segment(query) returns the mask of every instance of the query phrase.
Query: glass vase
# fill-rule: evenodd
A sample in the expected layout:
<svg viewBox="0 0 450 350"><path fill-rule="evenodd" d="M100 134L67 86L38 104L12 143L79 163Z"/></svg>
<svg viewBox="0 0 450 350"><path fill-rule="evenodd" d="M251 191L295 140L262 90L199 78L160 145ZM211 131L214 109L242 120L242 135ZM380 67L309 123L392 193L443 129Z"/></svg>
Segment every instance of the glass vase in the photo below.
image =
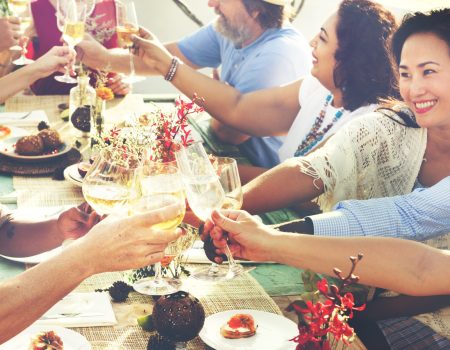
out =
<svg viewBox="0 0 450 350"><path fill-rule="evenodd" d="M91 128L91 120L94 108L95 107L96 95L94 88L89 85L89 76L80 76L77 78L78 84L70 90L69 110L69 114L71 122L74 127L76 137L89 137L89 133Z"/></svg>
<svg viewBox="0 0 450 350"><path fill-rule="evenodd" d="M91 133L91 137L96 138L102 138L105 126L106 100L100 99L102 98L97 97L96 99L94 111L92 115L92 120L91 122L92 126Z"/></svg>

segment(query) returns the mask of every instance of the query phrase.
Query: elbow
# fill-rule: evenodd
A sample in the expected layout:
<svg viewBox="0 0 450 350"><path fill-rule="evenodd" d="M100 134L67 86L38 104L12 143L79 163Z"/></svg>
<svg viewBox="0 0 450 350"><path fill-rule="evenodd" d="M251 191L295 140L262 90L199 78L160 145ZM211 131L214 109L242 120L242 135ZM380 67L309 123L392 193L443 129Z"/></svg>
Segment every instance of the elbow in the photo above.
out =
<svg viewBox="0 0 450 350"><path fill-rule="evenodd" d="M238 145L248 140L251 137L238 131L213 119L211 121L211 129L216 137L222 142L234 145Z"/></svg>

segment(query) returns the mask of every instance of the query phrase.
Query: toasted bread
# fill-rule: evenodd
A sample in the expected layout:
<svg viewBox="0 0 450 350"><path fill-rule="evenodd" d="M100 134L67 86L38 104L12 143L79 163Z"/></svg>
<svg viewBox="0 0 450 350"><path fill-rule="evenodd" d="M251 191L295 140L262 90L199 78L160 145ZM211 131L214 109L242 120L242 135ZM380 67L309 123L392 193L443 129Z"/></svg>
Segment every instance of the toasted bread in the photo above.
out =
<svg viewBox="0 0 450 350"><path fill-rule="evenodd" d="M220 328L220 332L223 337L230 339L236 339L250 337L256 334L257 325L255 325L255 322L252 316L248 314L237 314L229 318L231 319Z"/></svg>

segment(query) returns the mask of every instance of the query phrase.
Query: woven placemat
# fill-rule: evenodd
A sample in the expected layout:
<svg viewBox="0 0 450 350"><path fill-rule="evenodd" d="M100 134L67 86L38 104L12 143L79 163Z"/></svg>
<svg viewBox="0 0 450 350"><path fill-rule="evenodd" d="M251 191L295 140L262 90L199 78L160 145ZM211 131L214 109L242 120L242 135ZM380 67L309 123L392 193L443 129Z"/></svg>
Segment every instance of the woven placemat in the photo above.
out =
<svg viewBox="0 0 450 350"><path fill-rule="evenodd" d="M52 158L48 160L40 160L37 162L22 162L16 159L1 155L0 156L0 172L2 173L16 175L46 175L53 174L56 169L65 168L80 161L81 155L77 149L73 148L67 153L58 157Z"/></svg>
<svg viewBox="0 0 450 350"><path fill-rule="evenodd" d="M181 289L188 291L200 300L205 310L206 316L226 310L241 309L255 309L281 315L281 311L275 303L265 292L255 279L247 274L245 274L239 278L213 284L194 279L187 279ZM75 328L76 331L82 334L90 341L94 348L100 343L108 343L118 346L125 350L147 350L147 342L152 333L144 331L136 324L122 323L118 316L119 325L107 327L95 327ZM112 282L122 278L121 273L104 273L92 277L86 280L77 288L76 292L90 292L98 288L104 288L110 286ZM155 302L151 297L132 292L126 303L131 308L143 311L142 306L146 306L146 313L151 313ZM210 349L198 337L188 343L187 349L195 350ZM126 307L126 305L113 303L114 313L118 315L117 308ZM188 265L188 270L195 270L194 265ZM140 312L136 310L136 316Z"/></svg>

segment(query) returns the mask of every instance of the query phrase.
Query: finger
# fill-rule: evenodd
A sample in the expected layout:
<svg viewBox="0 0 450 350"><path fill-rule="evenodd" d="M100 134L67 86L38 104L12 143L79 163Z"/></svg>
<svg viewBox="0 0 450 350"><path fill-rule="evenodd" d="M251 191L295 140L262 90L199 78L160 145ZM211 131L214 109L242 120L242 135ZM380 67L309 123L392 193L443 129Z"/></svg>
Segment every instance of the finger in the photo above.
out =
<svg viewBox="0 0 450 350"><path fill-rule="evenodd" d="M8 22L11 24L20 25L20 19L19 17L11 16L9 17L8 18Z"/></svg>
<svg viewBox="0 0 450 350"><path fill-rule="evenodd" d="M160 230L153 230L152 234L148 236L148 232L146 229L146 234L148 238L148 242L152 244L157 243L163 243L167 244L175 240L180 237L183 233L181 230L164 231Z"/></svg>
<svg viewBox="0 0 450 350"><path fill-rule="evenodd" d="M144 39L135 35L132 35L132 40L134 44L137 48L144 48L144 50L151 45L147 39Z"/></svg>
<svg viewBox="0 0 450 350"><path fill-rule="evenodd" d="M154 38L154 35L148 30L146 28L140 27L139 30L139 35L140 37L145 39L150 40Z"/></svg>
<svg viewBox="0 0 450 350"><path fill-rule="evenodd" d="M147 255L146 256L146 263L142 265L144 266L147 265L155 264L153 263L160 262L164 257L164 252L158 252L154 253L150 253Z"/></svg>
<svg viewBox="0 0 450 350"><path fill-rule="evenodd" d="M166 221L175 217L179 215L183 212L183 205L177 203L177 204L170 205L162 208L146 212L148 213L139 214L129 218L128 219L133 222L133 223L142 227L146 227L150 226Z"/></svg>

